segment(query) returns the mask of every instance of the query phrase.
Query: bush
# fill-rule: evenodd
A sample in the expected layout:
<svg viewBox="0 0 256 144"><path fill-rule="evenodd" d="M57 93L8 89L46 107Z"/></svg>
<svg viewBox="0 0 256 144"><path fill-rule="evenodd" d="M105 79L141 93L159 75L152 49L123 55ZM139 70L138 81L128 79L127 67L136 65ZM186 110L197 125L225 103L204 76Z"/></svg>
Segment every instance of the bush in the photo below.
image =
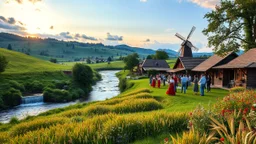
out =
<svg viewBox="0 0 256 144"><path fill-rule="evenodd" d="M12 117L9 122L11 124L18 124L19 123L19 119L16 117Z"/></svg>
<svg viewBox="0 0 256 144"><path fill-rule="evenodd" d="M8 62L5 56L0 55L0 73L5 71L6 66L7 68Z"/></svg>
<svg viewBox="0 0 256 144"><path fill-rule="evenodd" d="M16 81L12 80L11 80L8 82L10 86L11 87L15 89L20 90L22 92L26 91L25 90L24 85L21 84Z"/></svg>
<svg viewBox="0 0 256 144"><path fill-rule="evenodd" d="M10 106L15 106L20 105L21 101L21 96L22 96L20 91L13 88L10 88L8 91L3 94L3 101L5 105Z"/></svg>
<svg viewBox="0 0 256 144"><path fill-rule="evenodd" d="M127 84L128 86L127 81L127 80L125 77L123 80L122 78L119 82L118 86L120 91L123 92L127 89Z"/></svg>
<svg viewBox="0 0 256 144"><path fill-rule="evenodd" d="M243 92L247 89L243 87L234 87L230 89L230 93L234 93Z"/></svg>
<svg viewBox="0 0 256 144"><path fill-rule="evenodd" d="M45 103L46 102L67 102L72 100L72 96L70 95L68 91L64 90L54 89L46 88L43 93Z"/></svg>
<svg viewBox="0 0 256 144"><path fill-rule="evenodd" d="M26 83L25 86L25 87L28 92L35 93L41 93L43 90L44 86L41 82L34 80L36 81Z"/></svg>
<svg viewBox="0 0 256 144"><path fill-rule="evenodd" d="M59 81L55 83L55 88L60 89L64 89L66 85L67 87L68 83L67 81Z"/></svg>
<svg viewBox="0 0 256 144"><path fill-rule="evenodd" d="M221 101L214 105L215 109L217 112L221 112L223 116L226 113L228 113L235 110L243 110L243 113L248 113L251 108L252 110L252 105L256 103L256 92L252 90L247 90L247 91L236 93L232 93L222 99Z"/></svg>

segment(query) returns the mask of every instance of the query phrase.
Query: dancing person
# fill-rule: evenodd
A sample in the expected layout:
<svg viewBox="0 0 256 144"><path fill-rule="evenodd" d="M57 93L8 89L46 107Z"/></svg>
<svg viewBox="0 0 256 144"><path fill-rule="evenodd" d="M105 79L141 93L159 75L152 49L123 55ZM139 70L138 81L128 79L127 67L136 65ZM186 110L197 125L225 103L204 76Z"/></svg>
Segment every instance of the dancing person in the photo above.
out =
<svg viewBox="0 0 256 144"><path fill-rule="evenodd" d="M211 77L212 76L208 75L207 80L207 92L210 92L211 90Z"/></svg>
<svg viewBox="0 0 256 144"><path fill-rule="evenodd" d="M175 92L177 92L178 80L178 79L175 74L173 74L174 86Z"/></svg>
<svg viewBox="0 0 256 144"><path fill-rule="evenodd" d="M175 89L174 89L175 87L175 83L172 77L171 77L169 82L169 86L166 92L167 95L173 95L174 97L175 93Z"/></svg>
<svg viewBox="0 0 256 144"><path fill-rule="evenodd" d="M160 88L161 84L161 77L162 76L158 75L157 80L157 87Z"/></svg>
<svg viewBox="0 0 256 144"><path fill-rule="evenodd" d="M149 84L152 85L152 81L153 77L154 76L150 75L149 80Z"/></svg>
<svg viewBox="0 0 256 144"><path fill-rule="evenodd" d="M156 84L156 77L154 76L153 75L152 82L151 86L155 88Z"/></svg>
<svg viewBox="0 0 256 144"><path fill-rule="evenodd" d="M181 85L182 83L181 93L183 93L183 90L185 95L187 87L187 82L188 80L185 74L181 77Z"/></svg>
<svg viewBox="0 0 256 144"><path fill-rule="evenodd" d="M161 74L162 82L163 82L163 86L165 86L166 78L164 74Z"/></svg>
<svg viewBox="0 0 256 144"><path fill-rule="evenodd" d="M205 75L203 73L200 80L199 79L200 87L200 95L203 96L204 96L204 92L206 81Z"/></svg>
<svg viewBox="0 0 256 144"><path fill-rule="evenodd" d="M199 80L198 81L198 76L196 74L194 77L194 82L193 80L194 85L194 89L193 90L195 95L197 95L199 90L198 82Z"/></svg>

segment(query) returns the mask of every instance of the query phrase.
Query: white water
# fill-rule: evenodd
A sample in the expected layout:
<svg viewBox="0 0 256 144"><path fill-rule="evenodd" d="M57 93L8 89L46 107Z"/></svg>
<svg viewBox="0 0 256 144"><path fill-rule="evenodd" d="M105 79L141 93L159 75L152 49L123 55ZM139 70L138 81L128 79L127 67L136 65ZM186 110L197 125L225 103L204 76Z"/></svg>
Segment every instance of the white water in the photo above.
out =
<svg viewBox="0 0 256 144"><path fill-rule="evenodd" d="M0 111L0 122L5 123L9 122L10 119L15 116L19 119L22 119L30 115L30 116L34 116L46 111L57 108L60 108L75 104L81 101L78 100L76 101L65 103L48 103L40 102L41 100L40 96L38 97L32 97L25 99L24 100L24 104L21 105L8 110ZM120 93L119 90L118 85L119 81L117 77L114 75L119 71L100 71L102 72L98 72L102 75L102 81L97 82L97 83L94 87L93 85L93 90L85 101L82 101L83 102L102 101L108 98L111 98L118 95ZM31 103L32 101L36 103Z"/></svg>

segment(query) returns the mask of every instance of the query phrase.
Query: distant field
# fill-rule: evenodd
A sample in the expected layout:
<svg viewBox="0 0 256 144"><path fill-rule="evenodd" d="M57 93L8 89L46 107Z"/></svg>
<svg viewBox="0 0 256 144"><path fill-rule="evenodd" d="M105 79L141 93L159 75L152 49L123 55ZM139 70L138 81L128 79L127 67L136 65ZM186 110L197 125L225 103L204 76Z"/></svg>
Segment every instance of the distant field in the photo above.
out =
<svg viewBox="0 0 256 144"><path fill-rule="evenodd" d="M170 67L172 69L177 59L175 58L173 58L169 60L166 60Z"/></svg>
<svg viewBox="0 0 256 144"><path fill-rule="evenodd" d="M124 65L124 62L122 61L113 61L115 62L111 62L109 65L107 62L103 63L89 64L88 64L91 68L96 69L123 69ZM82 62L67 62L62 64L69 67L72 67L74 64L79 63L84 63Z"/></svg>

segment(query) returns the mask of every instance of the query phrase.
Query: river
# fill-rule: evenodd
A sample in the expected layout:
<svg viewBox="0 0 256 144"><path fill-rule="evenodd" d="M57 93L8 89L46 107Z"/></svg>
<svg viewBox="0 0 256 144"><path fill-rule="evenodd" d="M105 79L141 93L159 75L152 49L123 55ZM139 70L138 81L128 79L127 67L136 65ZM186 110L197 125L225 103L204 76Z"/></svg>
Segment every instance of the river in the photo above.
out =
<svg viewBox="0 0 256 144"><path fill-rule="evenodd" d="M46 111L57 108L61 108L78 103L79 102L83 102L102 101L111 98L118 95L120 93L119 90L118 85L119 81L115 74L119 71L110 70L108 71L100 71L101 77L102 75L102 80L96 83L97 84L93 86L93 91L92 91L87 99L83 101L79 101L79 100L71 102L65 103L43 103L45 102L38 103L26 104L17 106L11 109L0 111L0 122L3 123L7 123L13 117L17 117L18 119L22 119L30 115L30 116L34 116Z"/></svg>

